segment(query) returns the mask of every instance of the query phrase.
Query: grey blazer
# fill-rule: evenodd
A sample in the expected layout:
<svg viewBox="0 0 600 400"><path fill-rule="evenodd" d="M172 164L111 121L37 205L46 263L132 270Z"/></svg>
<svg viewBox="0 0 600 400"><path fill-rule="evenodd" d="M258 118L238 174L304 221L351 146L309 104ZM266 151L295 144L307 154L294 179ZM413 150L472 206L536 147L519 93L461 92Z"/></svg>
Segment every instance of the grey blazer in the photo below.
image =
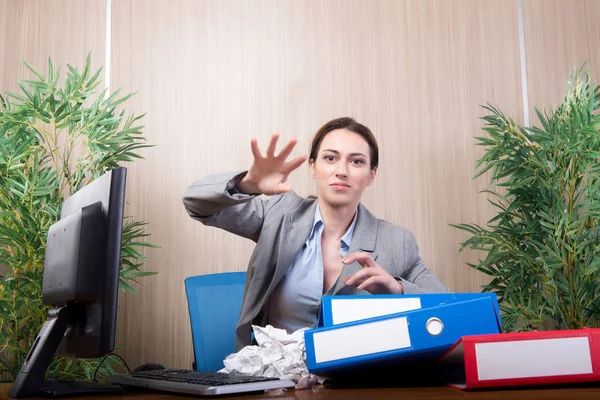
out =
<svg viewBox="0 0 600 400"><path fill-rule="evenodd" d="M183 196L183 203L190 216L206 225L218 227L256 242L256 246L248 265L243 304L236 332L238 350L250 343L251 324L265 326L268 320L268 300L271 294L295 259L310 234L314 220L314 214L317 203L315 198L306 199L292 192L266 198L238 193L235 187L245 172L216 174L197 181L186 190ZM374 217L361 203L358 209L358 215L349 253L361 251L370 253L373 259L404 285L405 294L449 291L424 265L419 255L417 244L410 231ZM340 276L334 287L333 294L368 294L368 292L344 285L343 278L361 270L361 265L356 262L344 266Z"/></svg>

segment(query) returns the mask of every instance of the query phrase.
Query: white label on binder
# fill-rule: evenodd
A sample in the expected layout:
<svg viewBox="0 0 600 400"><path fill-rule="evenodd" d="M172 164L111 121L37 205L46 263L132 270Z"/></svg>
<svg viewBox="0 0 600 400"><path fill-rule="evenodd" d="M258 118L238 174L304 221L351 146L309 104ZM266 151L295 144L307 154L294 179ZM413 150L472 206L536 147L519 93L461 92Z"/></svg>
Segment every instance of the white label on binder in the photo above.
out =
<svg viewBox="0 0 600 400"><path fill-rule="evenodd" d="M593 373L588 337L577 337L573 338L563 338L487 343L477 343L475 347L479 380L491 380L584 374Z"/></svg>
<svg viewBox="0 0 600 400"><path fill-rule="evenodd" d="M334 325L370 318L392 314L421 309L421 300L417 297L412 298L378 298L356 299L332 299L331 304L332 320Z"/></svg>
<svg viewBox="0 0 600 400"><path fill-rule="evenodd" d="M411 343L406 316L381 321L373 322L319 332L315 332L313 336L314 346L314 351L316 362L319 363L387 351L411 347Z"/></svg>

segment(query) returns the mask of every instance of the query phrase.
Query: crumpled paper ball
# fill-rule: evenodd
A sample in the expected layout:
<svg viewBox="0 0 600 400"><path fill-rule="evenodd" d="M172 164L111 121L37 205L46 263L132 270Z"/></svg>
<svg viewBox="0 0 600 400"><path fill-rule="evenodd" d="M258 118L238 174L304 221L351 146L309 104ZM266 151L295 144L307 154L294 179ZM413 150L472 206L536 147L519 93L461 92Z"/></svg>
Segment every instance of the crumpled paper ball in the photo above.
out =
<svg viewBox="0 0 600 400"><path fill-rule="evenodd" d="M247 374L253 376L274 377L294 381L297 389L311 388L314 384L321 384L327 379L310 373L306 365L304 334L305 328L289 334L283 329L279 329L269 325L263 327L252 325L257 345L246 346L238 352L227 356L224 361L224 368L218 372Z"/></svg>

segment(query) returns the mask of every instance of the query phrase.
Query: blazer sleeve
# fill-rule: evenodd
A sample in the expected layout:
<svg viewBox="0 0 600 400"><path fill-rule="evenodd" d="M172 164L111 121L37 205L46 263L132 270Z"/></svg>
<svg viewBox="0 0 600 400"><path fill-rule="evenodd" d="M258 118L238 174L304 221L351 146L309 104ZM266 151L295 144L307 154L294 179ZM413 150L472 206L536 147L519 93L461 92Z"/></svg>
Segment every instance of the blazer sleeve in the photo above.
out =
<svg viewBox="0 0 600 400"><path fill-rule="evenodd" d="M407 230L404 239L404 250L406 263L403 276L395 278L401 281L404 287L404 293L408 294L429 293L438 293L447 292L450 290L428 270L424 264L419 254L419 250L414 236Z"/></svg>
<svg viewBox="0 0 600 400"><path fill-rule="evenodd" d="M247 172L223 173L212 175L197 181L187 188L182 199L186 210L190 216L206 225L220 228L235 234L257 242L263 225L265 216L269 209L281 199L280 195L272 196L267 199L263 199L256 195L249 195L237 192L236 185Z"/></svg>

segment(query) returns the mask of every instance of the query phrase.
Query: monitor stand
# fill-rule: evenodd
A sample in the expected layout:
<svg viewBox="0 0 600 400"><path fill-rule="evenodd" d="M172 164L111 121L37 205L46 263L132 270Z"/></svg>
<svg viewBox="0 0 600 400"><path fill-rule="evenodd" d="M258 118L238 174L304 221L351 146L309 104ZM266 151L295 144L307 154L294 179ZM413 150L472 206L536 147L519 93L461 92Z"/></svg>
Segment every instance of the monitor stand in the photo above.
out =
<svg viewBox="0 0 600 400"><path fill-rule="evenodd" d="M42 327L19 372L8 394L9 398L17 399L38 396L48 396L59 397L75 395L106 393L117 393L122 391L121 386L84 381L47 380L44 375L67 329L68 324L77 305L71 304L51 308L48 314L48 318Z"/></svg>

